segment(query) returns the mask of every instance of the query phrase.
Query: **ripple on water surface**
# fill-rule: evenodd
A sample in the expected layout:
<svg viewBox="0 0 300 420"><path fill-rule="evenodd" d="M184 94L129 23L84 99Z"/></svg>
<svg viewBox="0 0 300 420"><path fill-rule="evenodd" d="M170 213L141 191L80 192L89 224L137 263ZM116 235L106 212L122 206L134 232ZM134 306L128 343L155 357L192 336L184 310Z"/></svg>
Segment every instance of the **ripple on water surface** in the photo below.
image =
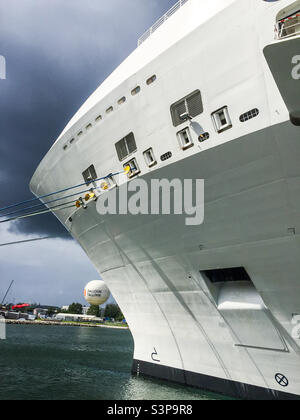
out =
<svg viewBox="0 0 300 420"><path fill-rule="evenodd" d="M131 370L133 351L133 341L129 330L49 326L7 325L7 340L0 342L0 366L1 378L0 399L42 399L113 400L202 400L223 399L223 397L205 393L193 388L189 388L156 380L132 377Z"/></svg>

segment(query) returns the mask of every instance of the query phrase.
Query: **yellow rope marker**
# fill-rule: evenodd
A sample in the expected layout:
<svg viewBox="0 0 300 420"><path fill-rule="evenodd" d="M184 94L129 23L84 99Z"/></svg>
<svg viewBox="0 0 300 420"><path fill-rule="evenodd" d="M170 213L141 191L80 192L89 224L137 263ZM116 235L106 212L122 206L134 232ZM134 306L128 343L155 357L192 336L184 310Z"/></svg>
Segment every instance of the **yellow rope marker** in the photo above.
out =
<svg viewBox="0 0 300 420"><path fill-rule="evenodd" d="M80 200L77 200L75 204L76 207L79 208L81 207L81 203Z"/></svg>
<svg viewBox="0 0 300 420"><path fill-rule="evenodd" d="M96 196L96 194L92 191L88 193L87 193L84 198L86 200L84 201L88 201L92 198L95 198Z"/></svg>
<svg viewBox="0 0 300 420"><path fill-rule="evenodd" d="M128 164L125 168L124 166L124 171L126 175L129 174L130 170L131 172L131 168Z"/></svg>
<svg viewBox="0 0 300 420"><path fill-rule="evenodd" d="M106 190L108 190L109 187L107 182L103 182L101 185L101 189Z"/></svg>

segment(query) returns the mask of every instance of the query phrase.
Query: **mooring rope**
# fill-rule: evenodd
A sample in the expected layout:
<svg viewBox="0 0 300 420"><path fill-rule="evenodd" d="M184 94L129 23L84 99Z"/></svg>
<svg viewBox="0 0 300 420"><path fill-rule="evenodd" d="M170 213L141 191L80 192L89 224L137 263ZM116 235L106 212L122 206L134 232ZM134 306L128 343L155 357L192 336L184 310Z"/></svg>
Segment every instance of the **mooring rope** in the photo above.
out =
<svg viewBox="0 0 300 420"><path fill-rule="evenodd" d="M33 238L33 239L17 241L4 243L0 243L0 247L16 245L21 244L33 242L46 240L49 239L59 239L60 237L49 236L47 237L37 238Z"/></svg>
<svg viewBox="0 0 300 420"><path fill-rule="evenodd" d="M20 206L20 205L29 203L34 202L38 200L42 200L42 199L50 197L54 195L63 193L64 192L69 191L73 189L82 187L88 185L85 183L87 182L83 183L66 188L47 194L30 199L26 200L13 204L0 208L0 212L16 207ZM120 171L122 172L112 173L104 177L99 178L92 180L88 181L92 184L92 183L101 181L124 173L124 171ZM66 197L62 197L61 199L65 198ZM76 193L79 194L81 193Z"/></svg>
<svg viewBox="0 0 300 420"><path fill-rule="evenodd" d="M95 190L95 188L90 188L90 189L78 192L78 193L73 194L66 196L53 200L43 203L32 206L27 207L8 213L6 213L2 215L0 215L0 217L5 217L18 213L22 211L29 210L47 205L61 200L64 199L70 198L75 196L89 192L90 192L93 190Z"/></svg>
<svg viewBox="0 0 300 420"><path fill-rule="evenodd" d="M67 209L74 208L74 204L68 206L65 206L67 203L65 203L60 206L55 207L45 210L37 212L35 212L7 219L3 220L0 221L0 224L18 220L27 218L41 215L49 213L55 211L59 211ZM63 206L64 206L66 207L60 207Z"/></svg>

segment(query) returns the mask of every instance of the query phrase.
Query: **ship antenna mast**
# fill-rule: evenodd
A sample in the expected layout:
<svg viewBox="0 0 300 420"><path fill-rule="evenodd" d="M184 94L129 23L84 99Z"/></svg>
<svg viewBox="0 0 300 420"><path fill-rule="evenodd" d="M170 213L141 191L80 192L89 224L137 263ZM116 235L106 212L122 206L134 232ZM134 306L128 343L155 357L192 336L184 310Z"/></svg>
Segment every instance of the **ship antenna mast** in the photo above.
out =
<svg viewBox="0 0 300 420"><path fill-rule="evenodd" d="M14 282L14 280L12 280L7 290L1 303L2 306L12 286Z"/></svg>

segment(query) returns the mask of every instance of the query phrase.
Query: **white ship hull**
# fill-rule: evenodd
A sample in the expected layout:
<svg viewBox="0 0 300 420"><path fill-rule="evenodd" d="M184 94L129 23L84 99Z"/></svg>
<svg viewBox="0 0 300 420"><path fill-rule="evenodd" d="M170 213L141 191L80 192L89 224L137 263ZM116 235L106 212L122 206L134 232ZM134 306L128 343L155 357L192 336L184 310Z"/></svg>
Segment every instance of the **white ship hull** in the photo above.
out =
<svg viewBox="0 0 300 420"><path fill-rule="evenodd" d="M123 168L115 153L115 143L132 130L140 141L134 154L141 168L140 177L149 183L153 179L205 179L205 220L201 226L185 226L185 215L167 216L98 215L95 200L88 203L86 208L58 211L57 216L83 248L109 287L129 323L135 344L133 372L166 379L242 398L300 398L300 339L296 337L294 319L300 312L300 266L299 262L300 230L300 128L290 122L290 112L297 119L296 109L290 110L284 87L277 86L275 65L268 48L277 48L273 37L260 22L268 26L275 23L276 14L290 1L267 4L261 1L257 11L254 1L226 1L226 6L215 14L221 3L214 0L206 12L212 14L208 21L166 49L167 40L162 36L180 19L190 17L190 25L195 25L193 16L199 6L198 0L191 0L161 30L162 42L157 32L105 83L101 91L89 100L69 125L40 165L31 183L31 189L37 195L47 194L82 182L81 173L93 162L100 177L116 172ZM194 146L184 152L179 148L176 134L180 128L173 128L169 105L199 87L204 98L204 113L190 123ZM139 99L132 98L111 116L105 116L99 126L75 137L98 114L153 73L158 77L156 87L143 88ZM250 281L221 284L211 282L207 276L207 270L244 267L250 277ZM227 104L233 120L232 129L220 134L214 131L210 113ZM171 150L173 158L150 169L143 166L143 151L151 146L157 157ZM234 23L223 37L207 31L217 19L216 29L230 17ZM259 116L244 124L239 121L239 115L254 108L260 109ZM157 56L142 66L136 65L139 72L131 74L131 67L154 49ZM286 41L286 52L293 55L300 42L298 37ZM210 139L203 143L198 142L197 124L210 134ZM251 16L244 16L247 10L262 31L255 31ZM124 74L118 85L113 85L123 70ZM279 80L286 76L279 71ZM77 140L68 143L72 136Z"/></svg>

